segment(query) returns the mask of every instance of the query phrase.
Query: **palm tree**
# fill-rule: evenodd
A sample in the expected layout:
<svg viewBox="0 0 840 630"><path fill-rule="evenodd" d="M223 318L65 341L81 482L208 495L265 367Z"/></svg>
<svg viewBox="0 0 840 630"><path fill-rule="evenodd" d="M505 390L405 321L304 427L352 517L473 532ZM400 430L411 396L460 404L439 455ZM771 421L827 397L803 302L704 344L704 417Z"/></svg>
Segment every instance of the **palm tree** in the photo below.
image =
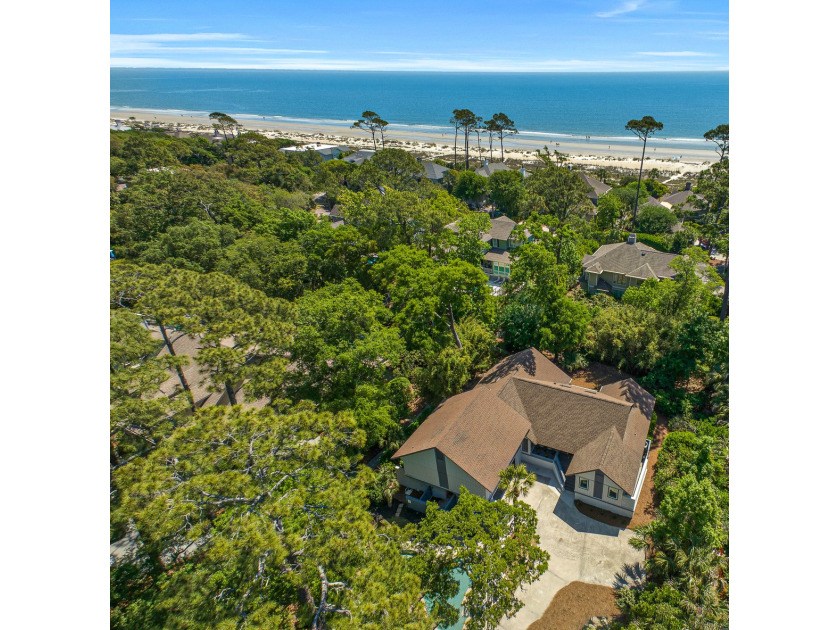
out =
<svg viewBox="0 0 840 630"><path fill-rule="evenodd" d="M382 490L382 496L386 499L388 507L391 507L393 498L399 489L399 483L396 476L395 467L392 462L387 462L380 467L378 473L378 485Z"/></svg>
<svg viewBox="0 0 840 630"><path fill-rule="evenodd" d="M528 472L525 464L513 464L499 473L500 481L500 487L503 489L505 497L510 499L512 504L516 502L521 494L524 497L536 481L536 474Z"/></svg>

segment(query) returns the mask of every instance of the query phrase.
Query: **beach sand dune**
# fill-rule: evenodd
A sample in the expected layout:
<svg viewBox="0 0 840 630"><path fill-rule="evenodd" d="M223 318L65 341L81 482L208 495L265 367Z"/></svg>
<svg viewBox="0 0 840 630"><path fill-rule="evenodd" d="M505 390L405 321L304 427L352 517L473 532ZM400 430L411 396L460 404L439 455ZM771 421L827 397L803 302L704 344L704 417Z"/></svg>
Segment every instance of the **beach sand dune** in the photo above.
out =
<svg viewBox="0 0 840 630"><path fill-rule="evenodd" d="M524 136L512 136L505 139L505 161L528 164L538 162L536 151L546 146L550 150L567 154L569 163L597 167L608 166L638 170L642 146L633 144L611 145L596 140L584 142L560 142ZM255 131L270 137L280 137L303 143L317 142L346 145L352 149L373 148L370 134L362 130L331 125L263 119L240 120L243 130ZM675 149L649 144L644 165L645 171L655 168L664 173L685 174L697 173L709 167L718 157L711 148ZM404 149L416 155L453 160L454 133L442 133L411 129L385 129L386 146ZM144 110L119 109L110 111L110 124L113 129L116 120L125 121L131 116L140 121L189 132L213 132L209 118L186 114L155 112ZM470 144L471 162L478 165L480 159L489 159L489 151L486 142L482 142L481 158L473 140ZM493 159L498 162L501 155L497 143L494 143ZM458 156L462 158L463 150L459 134Z"/></svg>

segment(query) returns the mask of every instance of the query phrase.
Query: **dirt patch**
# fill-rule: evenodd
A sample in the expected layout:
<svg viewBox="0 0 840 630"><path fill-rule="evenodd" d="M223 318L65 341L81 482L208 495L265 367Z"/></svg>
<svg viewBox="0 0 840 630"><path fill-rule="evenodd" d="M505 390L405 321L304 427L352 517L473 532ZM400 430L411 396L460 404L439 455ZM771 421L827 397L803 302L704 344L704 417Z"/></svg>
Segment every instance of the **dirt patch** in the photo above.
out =
<svg viewBox="0 0 840 630"><path fill-rule="evenodd" d="M571 374L572 378L572 384L575 385L592 389L598 389L604 385L616 382L631 377L630 375L623 372L614 367L598 362L591 362L588 367L576 370Z"/></svg>
<svg viewBox="0 0 840 630"><path fill-rule="evenodd" d="M633 517L629 524L629 528L635 528L649 523L654 520L656 503L653 491L653 477L660 449L663 441L668 432L668 418L658 414L657 421L652 438L646 475Z"/></svg>
<svg viewBox="0 0 840 630"><path fill-rule="evenodd" d="M541 618L530 625L527 630L579 630L590 621L591 617L615 617L621 613L615 603L614 591L611 587L574 581L558 591L553 598L549 606Z"/></svg>

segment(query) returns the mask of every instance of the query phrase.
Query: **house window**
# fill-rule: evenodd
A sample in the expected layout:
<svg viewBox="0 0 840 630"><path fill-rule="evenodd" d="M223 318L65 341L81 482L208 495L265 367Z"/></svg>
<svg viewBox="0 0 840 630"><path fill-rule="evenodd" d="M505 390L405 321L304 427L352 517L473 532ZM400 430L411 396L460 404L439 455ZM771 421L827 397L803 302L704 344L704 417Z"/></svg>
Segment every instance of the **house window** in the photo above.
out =
<svg viewBox="0 0 840 630"><path fill-rule="evenodd" d="M609 486L608 491L608 497L613 500L618 500L619 494L619 493L618 489Z"/></svg>
<svg viewBox="0 0 840 630"><path fill-rule="evenodd" d="M579 488L584 490L588 490L588 487L589 479L580 477L578 481Z"/></svg>

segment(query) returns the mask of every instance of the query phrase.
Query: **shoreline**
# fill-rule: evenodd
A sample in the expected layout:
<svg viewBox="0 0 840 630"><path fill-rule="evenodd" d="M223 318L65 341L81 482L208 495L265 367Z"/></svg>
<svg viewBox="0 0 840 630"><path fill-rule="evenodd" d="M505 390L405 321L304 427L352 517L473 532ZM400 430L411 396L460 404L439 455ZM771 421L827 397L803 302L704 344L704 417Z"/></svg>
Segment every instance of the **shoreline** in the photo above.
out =
<svg viewBox="0 0 840 630"><path fill-rule="evenodd" d="M533 132L505 138L505 160L534 164L539 161L536 151L547 146L550 152L557 151L568 154L568 163L600 167L605 166L638 170L641 153L640 141L594 138L590 140L560 139L554 134L542 136ZM304 143L344 144L354 150L374 147L369 132L352 128L343 121L328 122L291 120L274 120L267 118L249 117L239 120L243 130L255 131L271 138L281 137ZM681 174L694 174L706 169L719 158L712 148L690 148L669 146L661 140L657 143L655 138L649 141L645 156L644 171L656 168L660 171ZM401 148L416 154L433 158L453 158L454 131L443 133L438 129L402 127L385 129L385 147ZM213 132L209 118L190 112L150 110L139 108L110 108L110 125L113 130L116 120L124 121L133 116L139 122L155 123L188 132ZM479 153L475 141L471 138L470 155L478 165ZM482 143L481 159L489 159L489 149L485 138ZM500 151L496 141L493 152L493 161L499 161ZM462 136L459 135L458 154L463 155Z"/></svg>

